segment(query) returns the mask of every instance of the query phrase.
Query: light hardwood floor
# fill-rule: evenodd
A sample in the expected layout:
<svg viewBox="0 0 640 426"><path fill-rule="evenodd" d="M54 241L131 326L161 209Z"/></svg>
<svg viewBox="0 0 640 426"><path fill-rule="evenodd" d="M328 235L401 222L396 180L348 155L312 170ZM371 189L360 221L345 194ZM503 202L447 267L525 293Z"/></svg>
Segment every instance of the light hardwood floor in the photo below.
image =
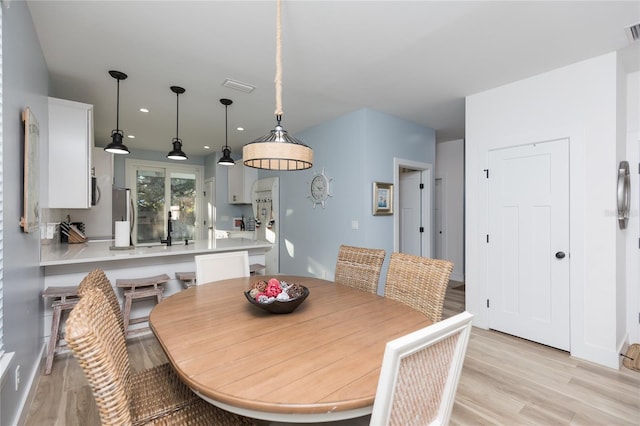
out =
<svg viewBox="0 0 640 426"><path fill-rule="evenodd" d="M640 425L640 373L625 369L617 371L572 358L565 352L500 333L473 328L451 419L451 425ZM84 426L99 425L99 418L92 395L78 364L71 355L56 356L51 376L41 376L26 421L26 426ZM152 335L130 339L129 349L134 369L138 371L166 361L164 354ZM444 317L448 317L464 310L464 287L452 283L447 292ZM331 425L368 425L368 417L335 423Z"/></svg>

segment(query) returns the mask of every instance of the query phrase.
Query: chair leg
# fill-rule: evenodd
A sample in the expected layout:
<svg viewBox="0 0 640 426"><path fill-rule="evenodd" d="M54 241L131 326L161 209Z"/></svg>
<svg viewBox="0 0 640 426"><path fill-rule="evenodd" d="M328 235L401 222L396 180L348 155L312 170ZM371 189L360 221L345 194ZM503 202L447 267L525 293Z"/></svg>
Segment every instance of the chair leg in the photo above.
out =
<svg viewBox="0 0 640 426"><path fill-rule="evenodd" d="M61 317L62 308L59 304L53 307L53 312L50 338L48 346L44 375L48 375L51 373L53 360L55 354L58 338L60 321Z"/></svg>
<svg viewBox="0 0 640 426"><path fill-rule="evenodd" d="M123 304L123 318L124 332L126 337L128 334L128 332L130 316L131 307L132 303L132 299L131 295L125 292Z"/></svg>

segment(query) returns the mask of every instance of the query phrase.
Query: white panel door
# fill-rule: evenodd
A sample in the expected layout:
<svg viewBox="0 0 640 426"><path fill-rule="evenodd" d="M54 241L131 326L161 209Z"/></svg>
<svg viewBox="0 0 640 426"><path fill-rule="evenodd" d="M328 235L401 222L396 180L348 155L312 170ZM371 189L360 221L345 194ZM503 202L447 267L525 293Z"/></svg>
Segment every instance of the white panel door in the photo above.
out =
<svg viewBox="0 0 640 426"><path fill-rule="evenodd" d="M565 350L570 350L569 247L569 154L568 141L564 139L496 150L489 153L489 225L488 246L488 288L489 324L490 328Z"/></svg>
<svg viewBox="0 0 640 426"><path fill-rule="evenodd" d="M434 209L435 219L435 233L434 237L435 241L435 253L434 258L439 259L445 259L445 249L444 244L445 240L443 234L445 231L445 221L444 210L445 206L444 201L444 190L443 186L444 178L435 178L435 205Z"/></svg>
<svg viewBox="0 0 640 426"><path fill-rule="evenodd" d="M421 191L420 189L421 171L408 171L400 174L399 179L400 186L399 191L400 223L400 252L420 256L422 255L421 248L422 247L421 240L422 234L420 233L421 219Z"/></svg>

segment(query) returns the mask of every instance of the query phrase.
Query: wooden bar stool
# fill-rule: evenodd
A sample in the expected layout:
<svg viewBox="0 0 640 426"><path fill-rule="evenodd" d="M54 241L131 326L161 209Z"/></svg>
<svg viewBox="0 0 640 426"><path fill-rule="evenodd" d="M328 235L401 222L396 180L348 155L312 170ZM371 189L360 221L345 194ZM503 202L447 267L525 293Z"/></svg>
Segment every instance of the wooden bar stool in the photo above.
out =
<svg viewBox="0 0 640 426"><path fill-rule="evenodd" d="M116 279L116 287L125 289L124 292L123 306L122 311L125 334L127 337L134 334L146 331L148 327L133 330L129 330L129 325L144 322L148 322L148 316L134 318L130 318L131 308L133 301L155 297L158 304L162 299L164 290L163 282L164 284L171 278L166 274L157 275L157 276L133 279Z"/></svg>
<svg viewBox="0 0 640 426"><path fill-rule="evenodd" d="M45 370L44 374L47 375L51 374L53 360L55 353L66 346L66 343L60 343L64 339L60 330L60 325L64 312L71 310L77 303L79 299L78 292L78 286L65 286L63 287L47 287L42 294L43 299L49 298L53 298L52 307L53 310L51 328L51 333L47 351Z"/></svg>
<svg viewBox="0 0 640 426"><path fill-rule="evenodd" d="M265 269L265 265L256 263L252 264L250 264L250 275L258 275L258 271L259 272Z"/></svg>
<svg viewBox="0 0 640 426"><path fill-rule="evenodd" d="M175 274L177 279L181 281L185 289L192 287L196 285L195 280L196 279L195 272L191 271L193 272L176 272Z"/></svg>

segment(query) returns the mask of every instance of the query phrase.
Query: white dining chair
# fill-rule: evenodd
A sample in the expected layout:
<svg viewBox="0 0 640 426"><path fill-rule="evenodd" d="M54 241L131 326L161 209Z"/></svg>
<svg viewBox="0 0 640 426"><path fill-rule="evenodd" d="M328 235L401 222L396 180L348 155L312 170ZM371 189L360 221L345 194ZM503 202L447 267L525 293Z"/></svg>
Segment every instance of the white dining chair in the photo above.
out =
<svg viewBox="0 0 640 426"><path fill-rule="evenodd" d="M248 277L250 273L248 255L248 251L232 251L234 252L215 253L195 256L196 274L196 285L204 284L209 282L233 278Z"/></svg>
<svg viewBox="0 0 640 426"><path fill-rule="evenodd" d="M370 426L397 425L407 426L414 425L446 425L449 421L462 368L471 329L473 315L466 312L457 315L391 341L387 343L385 350L370 422Z"/></svg>

